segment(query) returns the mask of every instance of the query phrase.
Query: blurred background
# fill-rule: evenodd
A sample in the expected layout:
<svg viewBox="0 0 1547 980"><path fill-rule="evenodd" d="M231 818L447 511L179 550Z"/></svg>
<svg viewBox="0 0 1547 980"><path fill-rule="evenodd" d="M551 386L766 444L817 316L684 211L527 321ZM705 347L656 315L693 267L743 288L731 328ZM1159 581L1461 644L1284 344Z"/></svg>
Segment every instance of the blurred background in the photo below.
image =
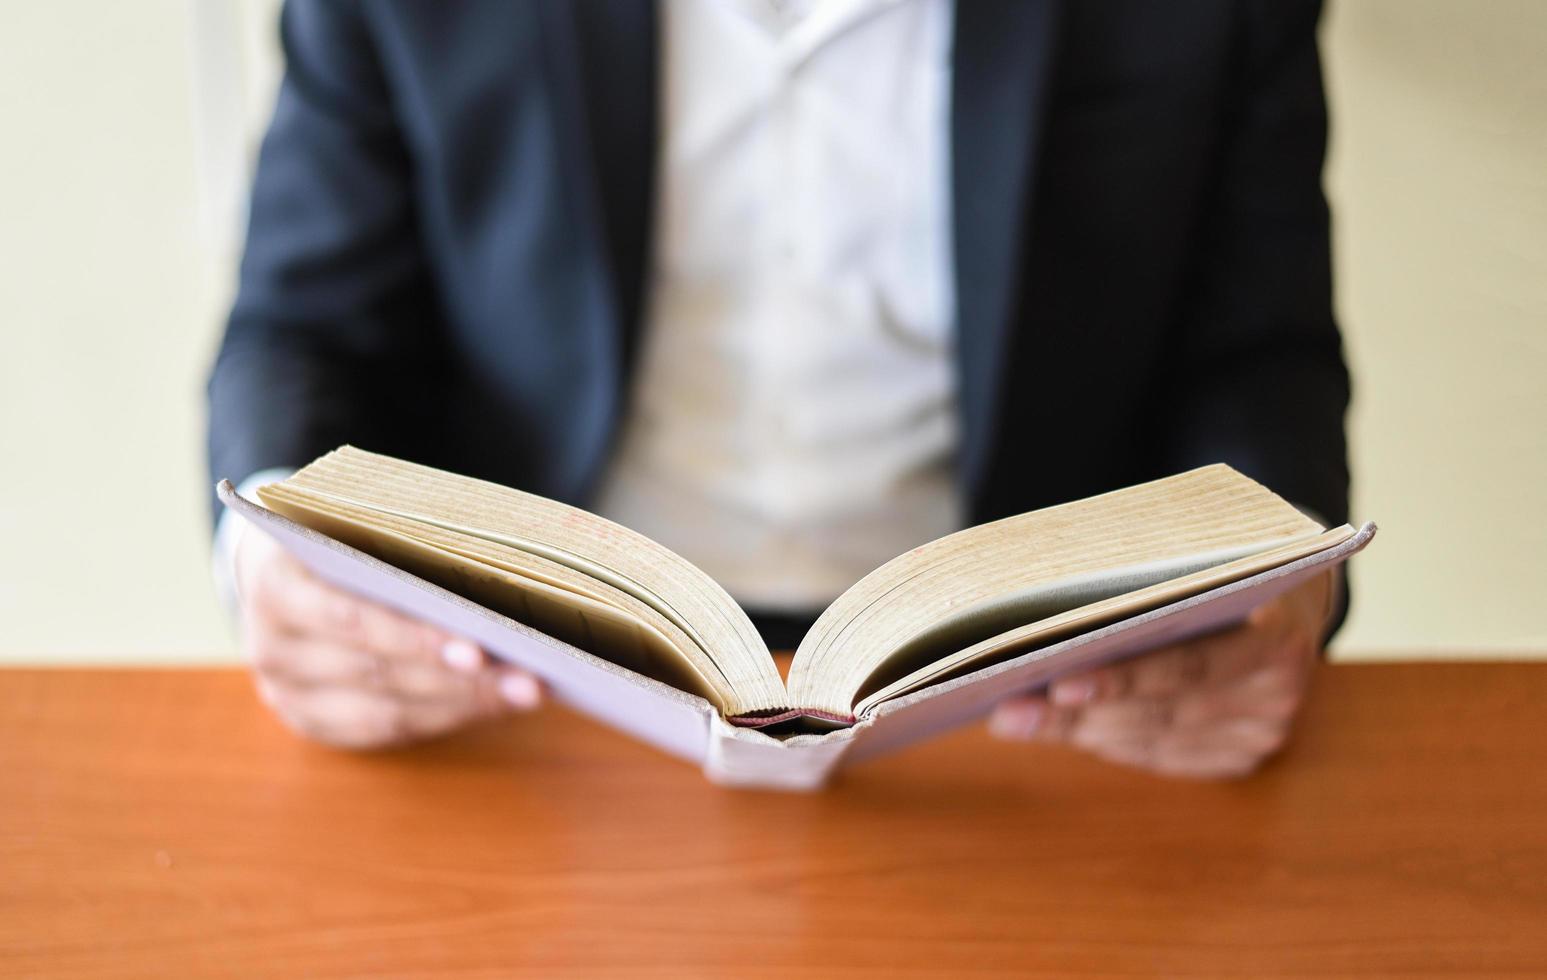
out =
<svg viewBox="0 0 1547 980"><path fill-rule="evenodd" d="M60 0L0 5L0 504L0 662L195 662L233 659L234 641L210 586L202 388L234 280L250 164L279 73L272 0ZM1334 135L1326 185L1334 208L1338 306L1356 386L1352 433L1356 517L1381 523L1381 542L1353 565L1357 605L1334 650L1338 659L1520 657L1547 655L1547 57L1547 4L1534 0L1333 0L1321 27Z"/></svg>

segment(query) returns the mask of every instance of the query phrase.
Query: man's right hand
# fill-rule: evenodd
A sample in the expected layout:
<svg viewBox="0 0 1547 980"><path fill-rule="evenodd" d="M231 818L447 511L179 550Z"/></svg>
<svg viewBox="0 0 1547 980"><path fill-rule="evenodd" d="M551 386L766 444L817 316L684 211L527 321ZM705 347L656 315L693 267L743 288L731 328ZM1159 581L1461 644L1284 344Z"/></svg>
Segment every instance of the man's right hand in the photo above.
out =
<svg viewBox="0 0 1547 980"><path fill-rule="evenodd" d="M315 577L266 533L249 526L242 529L234 551L242 649L255 674L260 696L289 727L320 742L341 748L362 749L385 747L444 734L481 719L537 706L542 693L536 678L518 669L493 664L473 643L336 588Z"/></svg>

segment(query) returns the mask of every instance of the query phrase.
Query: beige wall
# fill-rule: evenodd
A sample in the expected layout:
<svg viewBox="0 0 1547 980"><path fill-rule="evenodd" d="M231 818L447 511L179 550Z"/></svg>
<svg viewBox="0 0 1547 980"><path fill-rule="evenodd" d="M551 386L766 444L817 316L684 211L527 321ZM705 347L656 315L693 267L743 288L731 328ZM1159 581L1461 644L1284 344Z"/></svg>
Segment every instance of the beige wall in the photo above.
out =
<svg viewBox="0 0 1547 980"><path fill-rule="evenodd" d="M201 379L227 274L201 234L191 113L188 9L181 0L123 3L74 1L0 4L0 356L0 658L14 660L180 659L223 655L231 645L208 583L201 436Z"/></svg>
<svg viewBox="0 0 1547 980"><path fill-rule="evenodd" d="M1355 512L1382 524L1382 535L1354 571L1359 600L1340 646L1349 655L1547 652L1547 5L1536 0L1349 0L1333 5L1323 27L1333 119L1333 144L1328 183L1335 209L1338 301L1357 381L1352 431L1356 472Z"/></svg>
<svg viewBox="0 0 1547 980"><path fill-rule="evenodd" d="M230 639L207 584L200 387L230 279L223 196L233 174L218 123L229 106L252 102L252 91L228 91L233 78L209 36L242 21L265 1L217 0L151 0L130 4L79 1L0 6L0 451L0 661L191 660L229 657ZM1337 210L1339 302L1358 379L1354 432L1358 513L1381 520L1384 535L1356 570L1360 603L1340 646L1345 657L1547 651L1547 490L1547 58L1547 3L1349 0L1333 8L1324 27L1336 133L1329 182ZM235 43L229 57L250 59L257 45Z"/></svg>

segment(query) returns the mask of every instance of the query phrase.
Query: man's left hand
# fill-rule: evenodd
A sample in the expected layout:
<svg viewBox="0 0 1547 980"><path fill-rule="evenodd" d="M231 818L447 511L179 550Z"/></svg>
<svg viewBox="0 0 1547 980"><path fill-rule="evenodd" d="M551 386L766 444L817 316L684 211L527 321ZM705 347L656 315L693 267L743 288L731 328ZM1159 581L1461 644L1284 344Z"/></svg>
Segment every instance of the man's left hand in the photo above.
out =
<svg viewBox="0 0 1547 980"><path fill-rule="evenodd" d="M1217 778L1247 775L1284 745L1321 655L1321 641L1334 595L1336 571L1315 578L1254 611L1243 626L1156 650L1131 660L1056 680L1045 694L1020 697L999 704L990 721L990 730L999 737L1066 743L1111 761L1171 776Z"/></svg>

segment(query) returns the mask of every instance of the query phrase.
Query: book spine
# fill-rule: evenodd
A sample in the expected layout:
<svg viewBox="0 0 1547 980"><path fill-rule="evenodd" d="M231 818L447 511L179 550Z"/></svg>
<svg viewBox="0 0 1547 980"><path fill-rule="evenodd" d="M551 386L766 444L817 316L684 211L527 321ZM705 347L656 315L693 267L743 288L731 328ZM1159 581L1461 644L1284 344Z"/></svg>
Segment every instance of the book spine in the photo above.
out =
<svg viewBox="0 0 1547 980"><path fill-rule="evenodd" d="M819 737L806 736L784 741L770 737L754 729L738 728L716 718L711 721L708 744L703 766L706 777L721 786L800 792L808 792L822 788L839 765L851 742L845 731Z"/></svg>

